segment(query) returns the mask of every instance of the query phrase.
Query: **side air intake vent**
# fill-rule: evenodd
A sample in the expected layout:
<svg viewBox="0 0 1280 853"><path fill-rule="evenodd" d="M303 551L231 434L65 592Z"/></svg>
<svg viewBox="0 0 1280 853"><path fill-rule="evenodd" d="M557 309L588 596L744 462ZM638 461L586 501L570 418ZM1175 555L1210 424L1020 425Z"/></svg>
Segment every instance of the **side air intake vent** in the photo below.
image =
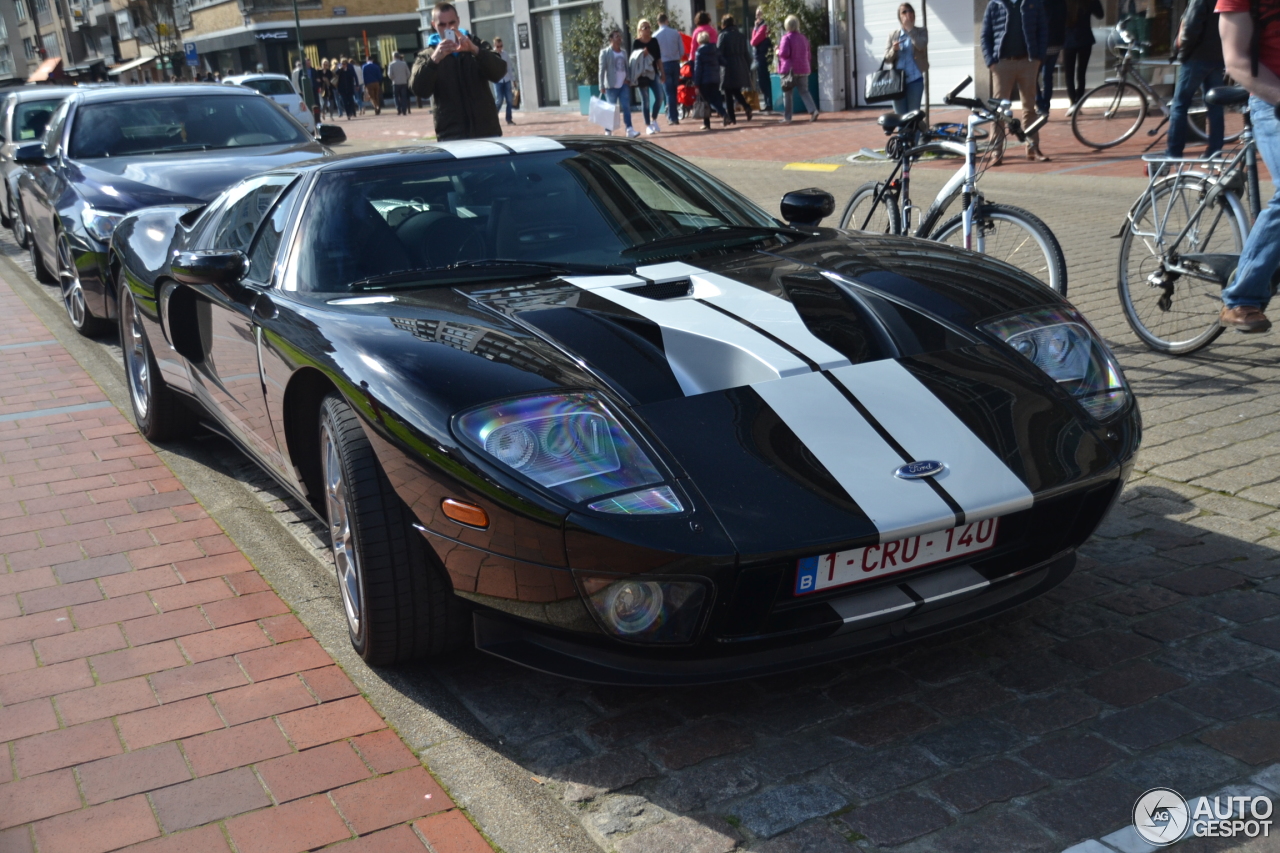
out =
<svg viewBox="0 0 1280 853"><path fill-rule="evenodd" d="M655 300L666 300L686 297L692 294L692 281L686 278L678 280L658 283L652 282L632 287L622 288L627 292Z"/></svg>

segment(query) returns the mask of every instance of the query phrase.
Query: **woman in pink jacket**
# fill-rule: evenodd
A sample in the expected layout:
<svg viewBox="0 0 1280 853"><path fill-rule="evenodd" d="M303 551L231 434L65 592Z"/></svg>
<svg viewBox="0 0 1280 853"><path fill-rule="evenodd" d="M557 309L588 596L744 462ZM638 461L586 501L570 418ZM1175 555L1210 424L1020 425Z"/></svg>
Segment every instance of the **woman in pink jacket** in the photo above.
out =
<svg viewBox="0 0 1280 853"><path fill-rule="evenodd" d="M784 91L784 123L790 123L792 119L793 105L793 95L798 92L809 112L811 121L817 121L819 112L809 92L808 79L811 69L811 50L809 41L799 30L799 19L792 14L785 19L785 32L776 50L777 72L784 77L790 73L794 78L793 89Z"/></svg>

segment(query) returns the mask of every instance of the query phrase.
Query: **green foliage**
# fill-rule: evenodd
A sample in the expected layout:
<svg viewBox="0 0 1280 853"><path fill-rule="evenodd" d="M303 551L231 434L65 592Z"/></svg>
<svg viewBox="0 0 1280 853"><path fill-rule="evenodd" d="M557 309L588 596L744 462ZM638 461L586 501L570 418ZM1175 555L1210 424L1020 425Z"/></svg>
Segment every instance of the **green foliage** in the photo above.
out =
<svg viewBox="0 0 1280 853"><path fill-rule="evenodd" d="M621 29L612 17L605 18L602 4L596 4L585 8L577 15L563 35L562 48L566 61L566 76L586 86L595 84L599 76L599 54L608 41L609 32L614 29ZM624 36L624 51L631 41Z"/></svg>
<svg viewBox="0 0 1280 853"><path fill-rule="evenodd" d="M828 18L826 6L819 7L812 5L806 0L765 0L760 7L776 49L786 31L784 24L786 18L793 14L799 19L799 31L807 37L814 54L812 58L816 60L816 53L818 46L827 44L828 26Z"/></svg>
<svg viewBox="0 0 1280 853"><path fill-rule="evenodd" d="M628 22L631 31L628 37L628 43L635 38L635 27L642 18L650 21L656 33L658 25L658 16L665 12L669 17L668 25L677 30L684 32L684 26L677 11L669 8L665 0L641 0L634 15L634 19Z"/></svg>

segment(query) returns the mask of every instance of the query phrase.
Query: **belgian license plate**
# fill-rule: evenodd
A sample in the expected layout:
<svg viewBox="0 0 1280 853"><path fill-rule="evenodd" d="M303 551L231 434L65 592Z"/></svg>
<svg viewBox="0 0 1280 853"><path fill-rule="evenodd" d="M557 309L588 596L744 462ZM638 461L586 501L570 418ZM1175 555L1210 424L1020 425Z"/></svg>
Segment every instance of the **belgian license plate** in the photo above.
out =
<svg viewBox="0 0 1280 853"><path fill-rule="evenodd" d="M915 569L962 555L991 549L995 545L998 517L949 529L865 547L805 558L798 561L795 594L804 595L877 577Z"/></svg>

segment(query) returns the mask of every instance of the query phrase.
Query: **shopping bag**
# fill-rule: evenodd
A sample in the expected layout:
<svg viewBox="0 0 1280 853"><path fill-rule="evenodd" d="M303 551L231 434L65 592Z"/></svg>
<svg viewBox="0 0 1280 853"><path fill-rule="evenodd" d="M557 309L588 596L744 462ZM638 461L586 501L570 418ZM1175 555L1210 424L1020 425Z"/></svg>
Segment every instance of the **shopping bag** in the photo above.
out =
<svg viewBox="0 0 1280 853"><path fill-rule="evenodd" d="M697 119L709 119L711 112L708 102L699 93L690 112L691 117Z"/></svg>
<svg viewBox="0 0 1280 853"><path fill-rule="evenodd" d="M621 116L617 105L613 104L602 98L593 95L590 100L589 113L589 121L608 131L616 130L621 124Z"/></svg>
<svg viewBox="0 0 1280 853"><path fill-rule="evenodd" d="M758 111L761 109L760 102L760 93L753 89L751 90L747 90L743 93L746 101L753 111Z"/></svg>
<svg viewBox="0 0 1280 853"><path fill-rule="evenodd" d="M902 97L905 92L905 75L903 71L882 64L880 68L867 76L865 84L865 102L872 103L893 100Z"/></svg>

